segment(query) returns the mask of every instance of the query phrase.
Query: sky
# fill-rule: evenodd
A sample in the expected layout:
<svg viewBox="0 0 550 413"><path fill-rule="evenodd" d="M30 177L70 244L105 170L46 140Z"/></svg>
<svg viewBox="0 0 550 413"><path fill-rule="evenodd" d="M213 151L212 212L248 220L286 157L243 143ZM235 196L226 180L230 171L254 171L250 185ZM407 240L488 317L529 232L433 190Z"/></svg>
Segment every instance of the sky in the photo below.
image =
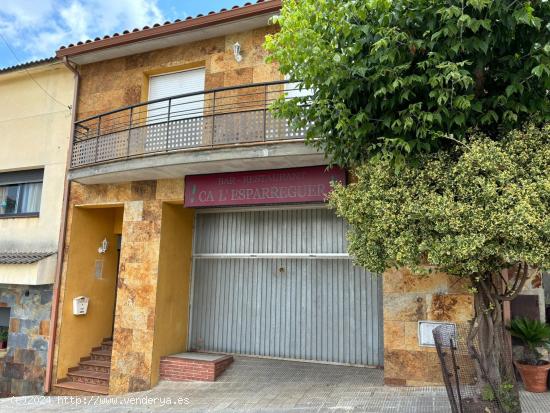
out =
<svg viewBox="0 0 550 413"><path fill-rule="evenodd" d="M218 11L222 8L229 8L235 5L243 5L248 0L0 0L0 68L6 67L34 60L53 56L60 46L110 34L137 27L181 19L199 14L207 14L210 10Z"/></svg>

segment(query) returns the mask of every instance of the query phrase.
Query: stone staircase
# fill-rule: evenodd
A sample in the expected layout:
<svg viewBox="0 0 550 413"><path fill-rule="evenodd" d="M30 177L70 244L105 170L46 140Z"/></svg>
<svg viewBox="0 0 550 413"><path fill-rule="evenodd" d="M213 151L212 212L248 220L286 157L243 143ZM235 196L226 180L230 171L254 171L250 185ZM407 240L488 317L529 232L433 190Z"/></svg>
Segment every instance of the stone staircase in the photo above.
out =
<svg viewBox="0 0 550 413"><path fill-rule="evenodd" d="M112 348L112 338L105 338L100 346L92 349L90 356L81 358L78 366L70 368L66 378L60 380L54 386L54 390L52 394L64 395L93 394L108 395Z"/></svg>

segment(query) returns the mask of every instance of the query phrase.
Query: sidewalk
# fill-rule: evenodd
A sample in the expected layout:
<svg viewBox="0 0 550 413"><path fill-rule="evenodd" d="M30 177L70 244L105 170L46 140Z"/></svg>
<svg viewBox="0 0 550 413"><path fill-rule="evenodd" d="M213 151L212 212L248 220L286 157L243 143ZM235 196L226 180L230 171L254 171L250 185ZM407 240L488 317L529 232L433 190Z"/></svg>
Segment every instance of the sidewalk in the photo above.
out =
<svg viewBox="0 0 550 413"><path fill-rule="evenodd" d="M0 401L0 412L90 412L97 413L140 412L298 412L438 413L451 412L445 391L442 387L406 388L388 387L382 385L383 371L374 369L338 366L238 357L235 362L216 383L192 382L183 383L163 382L150 391L114 397L61 398L57 397L4 399ZM535 413L550 412L550 393L538 394L521 392L523 413Z"/></svg>

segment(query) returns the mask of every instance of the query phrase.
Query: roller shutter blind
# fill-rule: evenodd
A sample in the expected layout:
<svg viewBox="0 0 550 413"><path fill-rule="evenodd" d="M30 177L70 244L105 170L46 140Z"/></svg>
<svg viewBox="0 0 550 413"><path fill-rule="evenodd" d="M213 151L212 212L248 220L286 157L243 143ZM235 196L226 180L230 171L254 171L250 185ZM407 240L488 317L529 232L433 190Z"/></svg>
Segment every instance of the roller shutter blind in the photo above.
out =
<svg viewBox="0 0 550 413"><path fill-rule="evenodd" d="M204 91L205 85L205 68L196 69L160 75L151 77L149 81L149 100L163 99L173 96ZM170 119L172 120L202 116L204 105L204 95L198 95L172 100L171 106L171 114ZM149 122L153 123L167 120L168 110L168 102L161 102L149 105L148 110L149 118Z"/></svg>

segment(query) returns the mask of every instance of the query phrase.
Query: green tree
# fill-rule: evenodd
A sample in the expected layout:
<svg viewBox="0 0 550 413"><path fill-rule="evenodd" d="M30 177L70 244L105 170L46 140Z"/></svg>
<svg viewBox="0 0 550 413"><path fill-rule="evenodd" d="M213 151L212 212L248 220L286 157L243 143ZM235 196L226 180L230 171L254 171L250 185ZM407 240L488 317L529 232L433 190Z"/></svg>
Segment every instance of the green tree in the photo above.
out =
<svg viewBox="0 0 550 413"><path fill-rule="evenodd" d="M275 106L278 113L290 119L296 126L312 125L307 138L311 143L324 151L335 164L352 165L370 158L392 159L401 165L407 157L451 147L458 141L465 141L469 128L476 127L494 140L505 132L518 127L528 120L538 123L550 119L548 92L550 88L550 2L541 0L285 0L278 21L281 31L267 38L266 45L271 60L279 63L281 71L300 83L302 87L314 91L311 97L278 102Z"/></svg>
<svg viewBox="0 0 550 413"><path fill-rule="evenodd" d="M503 382L502 373L508 366L503 364L504 344L500 333L503 329L502 304L515 298L522 289L531 270L550 268L550 124L540 128L530 126L523 130L510 132L501 140L495 141L480 133L473 134L467 142L448 151L420 155L416 166L407 165L398 172L390 161L369 161L356 169L357 181L347 186L337 185L329 198L333 208L350 223L349 250L358 264L373 271L382 272L389 267L408 267L425 273L427 268L437 268L457 277L468 279L474 296L475 316L468 341L470 353L476 362L480 387L491 383L496 393ZM514 269L510 279L502 278L502 269Z"/></svg>
<svg viewBox="0 0 550 413"><path fill-rule="evenodd" d="M470 280L476 312L468 340L470 352L477 364L480 386L489 383L506 385L502 373L502 303L515 297L525 284L529 269L550 266L550 237L549 126L545 126L550 119L550 2L537 0L285 0L278 20L281 30L265 40L270 60L279 64L282 72L311 92L310 96L278 101L274 106L275 112L299 127L309 126L308 142L325 152L332 163L356 168L358 181L346 188L337 186L330 203L350 223L349 248L358 264L382 273L389 266L406 266L414 269L435 268ZM505 282L500 275L503 269L513 270L514 275Z"/></svg>

